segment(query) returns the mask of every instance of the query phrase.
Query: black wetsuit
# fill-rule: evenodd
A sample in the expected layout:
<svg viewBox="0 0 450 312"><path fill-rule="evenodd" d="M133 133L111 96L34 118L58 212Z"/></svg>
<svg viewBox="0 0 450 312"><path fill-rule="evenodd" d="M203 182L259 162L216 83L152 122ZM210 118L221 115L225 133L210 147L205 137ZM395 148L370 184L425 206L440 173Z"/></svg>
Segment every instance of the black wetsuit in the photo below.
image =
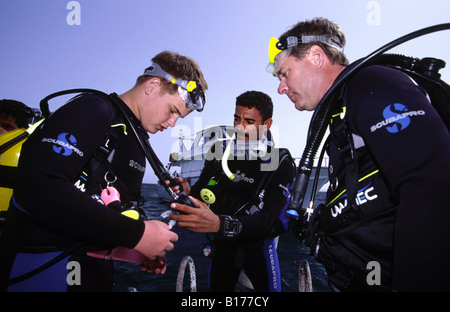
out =
<svg viewBox="0 0 450 312"><path fill-rule="evenodd" d="M142 220L133 220L105 206L90 196L98 193L108 185L104 178L95 180L94 187L84 193L82 184L78 183L78 188L73 184L80 179L83 170L88 173L88 180L93 178L88 163L105 139L105 135L113 123L121 120L120 114L115 107L105 100L95 95L85 95L70 102L55 112L46 120L42 129L38 130L24 143L18 168L18 181L14 190L13 199L8 212L7 228L2 238L0 257L1 261L1 278L3 287L8 274L10 265L14 265L11 276L26 272L59 254L61 250L66 250L78 243L83 243L83 248L77 250L74 255L38 275L12 286L9 290L58 290L65 291L67 286L66 278L68 274L67 262L74 260L81 264L81 285L75 285L69 290L112 290L112 261L98 260L86 256L87 246L92 246L94 250L111 249L121 245L132 249L138 243L144 231L144 224ZM118 189L123 204L139 200L142 181L145 169L145 157L130 129L127 125L127 133L117 145L109 170L108 180L112 181L116 175L117 181L111 184ZM140 124L126 105L115 95L116 100L126 109L138 128ZM148 135L140 127L143 136ZM15 262L11 263L16 252ZM44 279L50 277L50 282Z"/></svg>
<svg viewBox="0 0 450 312"><path fill-rule="evenodd" d="M343 290L391 290L395 291L450 290L450 225L450 208L448 197L450 186L450 135L445 125L426 97L423 90L412 82L410 78L400 71L380 66L371 66L359 72L348 83L345 95L347 125L349 132L355 134L363 139L364 144L358 150L358 186L354 208L348 208L348 200L342 190L350 186L345 177L351 173L345 169L343 162L350 158L341 158L337 147L339 143L333 135L335 128L331 125L330 164L330 175L331 187L328 192L327 203L315 217L319 225L314 231L320 239L318 258L326 266L330 280ZM355 145L361 145L358 139L354 139ZM316 250L316 246L311 246L311 250Z"/></svg>
<svg viewBox="0 0 450 312"><path fill-rule="evenodd" d="M241 271L243 269L256 291L281 291L281 280L276 248L276 242L274 238L287 230L288 222L285 218L285 212L290 194L288 190L295 175L295 166L291 158L282 161L277 171L261 171L262 160L260 158L253 160L241 160L235 159L228 162L231 172L238 170L246 176L240 182L232 182L224 173L218 160L207 161L198 181L192 188L190 195L201 199L200 192L209 182L213 177L216 183L211 189L216 197L216 202L209 207L217 214L231 216L240 222L242 229L235 237L224 237L221 232L216 235L212 243L213 249L209 279L209 291L234 291ZM258 198L261 181L266 181L270 182L263 196L264 206L259 213L250 214L246 213L253 205L257 206L260 202ZM270 181L263 178L273 176ZM266 164L271 162L266 156Z"/></svg>

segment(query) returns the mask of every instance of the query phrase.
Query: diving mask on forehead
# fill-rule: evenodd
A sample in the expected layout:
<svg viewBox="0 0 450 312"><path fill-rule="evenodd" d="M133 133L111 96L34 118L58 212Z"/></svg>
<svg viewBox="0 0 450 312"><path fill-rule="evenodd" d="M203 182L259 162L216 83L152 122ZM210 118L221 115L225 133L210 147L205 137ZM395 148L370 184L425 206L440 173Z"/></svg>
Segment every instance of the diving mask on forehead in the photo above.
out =
<svg viewBox="0 0 450 312"><path fill-rule="evenodd" d="M277 58L281 52L285 52L285 56L290 55L292 48L296 46L301 44L305 44L315 42L321 42L326 44L339 50L339 51L343 51L343 49L340 45L333 41L331 35L325 34L327 35L311 36L301 36L297 37L293 36L288 37L282 40L279 40L275 38L271 38L268 51L269 57L269 63L266 70L276 76L279 69L276 64Z"/></svg>
<svg viewBox="0 0 450 312"><path fill-rule="evenodd" d="M157 76L165 79L178 86L178 92L180 96L186 104L186 107L194 109L200 112L204 109L206 102L204 91L195 81L189 81L179 78L175 78L171 75L165 71L156 63L152 63L150 67L144 72L144 75Z"/></svg>

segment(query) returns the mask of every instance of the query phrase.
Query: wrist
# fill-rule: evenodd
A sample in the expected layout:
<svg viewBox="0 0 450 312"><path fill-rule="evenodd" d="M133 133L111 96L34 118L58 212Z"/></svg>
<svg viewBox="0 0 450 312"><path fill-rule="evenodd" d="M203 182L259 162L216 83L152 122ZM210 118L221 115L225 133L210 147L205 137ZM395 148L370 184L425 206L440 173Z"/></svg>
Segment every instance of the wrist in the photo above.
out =
<svg viewBox="0 0 450 312"><path fill-rule="evenodd" d="M221 229L221 225L222 221L221 220L221 216L219 215L215 215L216 218L214 219L216 220L213 227L213 231L211 232L215 233L219 233Z"/></svg>

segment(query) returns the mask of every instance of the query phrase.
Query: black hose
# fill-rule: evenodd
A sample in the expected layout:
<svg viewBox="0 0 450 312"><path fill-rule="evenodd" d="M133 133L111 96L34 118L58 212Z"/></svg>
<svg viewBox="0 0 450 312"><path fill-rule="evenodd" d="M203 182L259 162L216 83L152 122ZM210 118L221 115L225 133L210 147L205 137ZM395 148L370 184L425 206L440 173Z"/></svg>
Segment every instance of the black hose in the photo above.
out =
<svg viewBox="0 0 450 312"><path fill-rule="evenodd" d="M4 152L17 143L18 143L28 137L29 133L25 131L21 134L8 141L1 145L0 146L0 154L4 153Z"/></svg>

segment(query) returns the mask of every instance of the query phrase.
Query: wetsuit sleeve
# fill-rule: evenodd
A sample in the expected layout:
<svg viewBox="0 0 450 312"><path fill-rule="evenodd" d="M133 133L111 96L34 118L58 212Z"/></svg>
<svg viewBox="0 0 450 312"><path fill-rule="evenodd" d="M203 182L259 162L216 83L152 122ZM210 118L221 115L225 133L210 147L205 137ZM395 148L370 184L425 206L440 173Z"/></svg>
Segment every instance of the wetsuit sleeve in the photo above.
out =
<svg viewBox="0 0 450 312"><path fill-rule="evenodd" d="M287 206L289 193L288 189L295 176L295 166L292 161L287 159L281 162L277 172L267 187L264 196L264 207L261 212L253 215L236 217L242 223L242 230L238 237L245 238L260 238L270 233L270 231L282 212Z"/></svg>
<svg viewBox="0 0 450 312"><path fill-rule="evenodd" d="M450 139L448 131L440 118L429 102L422 89L417 86L402 72L378 66L372 66L358 74L349 85L347 102L348 106L349 122L352 131L361 135L380 169L382 175L388 183L393 198L398 204L394 233L393 290L419 289L439 275L450 276L449 267L450 260L449 253L442 253L442 246L449 246L450 242L448 194L450 187Z"/></svg>
<svg viewBox="0 0 450 312"><path fill-rule="evenodd" d="M120 245L132 248L139 242L144 230L144 225L142 221L136 221L123 216L119 213L107 208L76 188L74 182L102 142L112 122L112 107L102 99L92 95L86 95L67 104L50 116L41 130L36 132L24 144L19 165L18 182L15 189L14 196L18 207L41 224L64 237L108 248Z"/></svg>

